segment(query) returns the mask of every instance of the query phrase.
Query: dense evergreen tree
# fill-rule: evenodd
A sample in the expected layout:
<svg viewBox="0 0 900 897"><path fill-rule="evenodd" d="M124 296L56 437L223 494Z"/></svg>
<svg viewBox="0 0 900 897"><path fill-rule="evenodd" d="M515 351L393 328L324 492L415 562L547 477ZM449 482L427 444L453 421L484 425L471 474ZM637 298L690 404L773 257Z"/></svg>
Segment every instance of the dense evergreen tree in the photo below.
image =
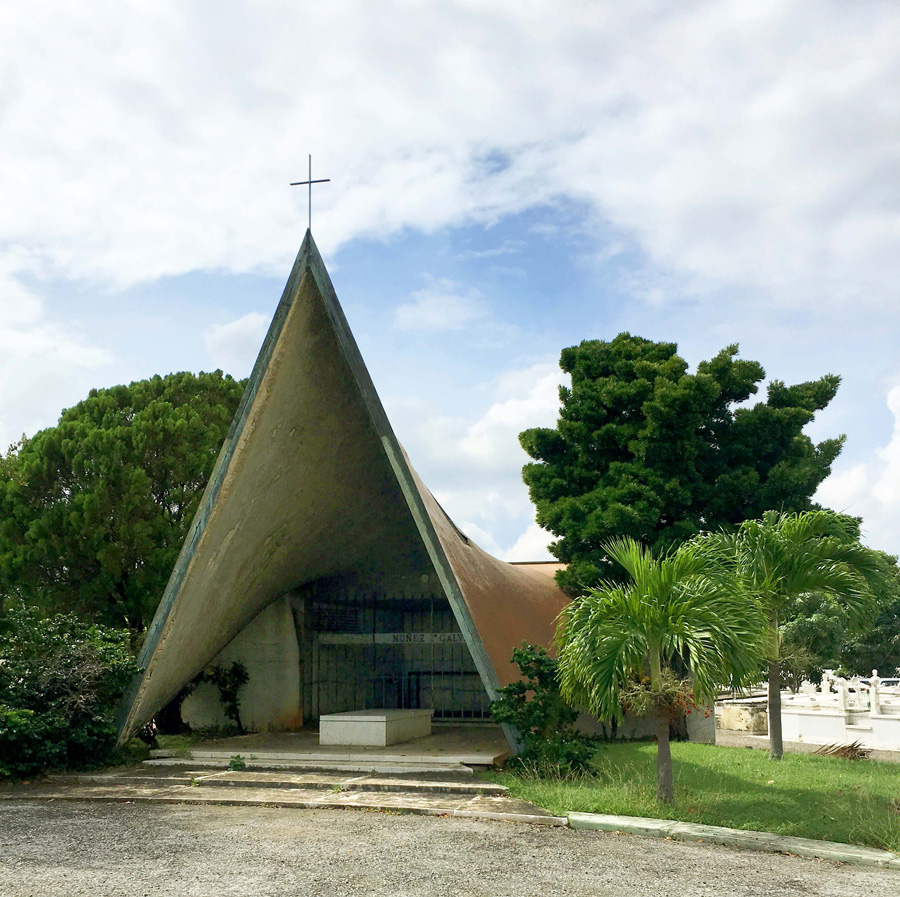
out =
<svg viewBox="0 0 900 897"><path fill-rule="evenodd" d="M609 341L585 341L562 352L560 364L573 383L559 391L562 405L556 429L534 428L520 434L520 443L534 461L523 468L523 476L537 509L537 521L558 538L550 550L569 567L559 577L561 585L573 595L614 572L605 560L601 545L612 537L630 536L658 551L683 541L699 532L761 516L765 510L803 511L813 507L811 498L842 448L843 437L814 444L801 430L833 399L840 381L835 375L791 386L772 380L766 401L749 406L741 404L755 394L766 373L758 362L739 359L737 345L729 346L690 374L674 343L654 342L624 333Z"/></svg>
<svg viewBox="0 0 900 897"><path fill-rule="evenodd" d="M62 413L59 423L12 447L0 461L0 595L60 613L72 612L96 622L142 631L151 620L241 396L243 384L219 372L198 374L178 373L91 392L87 399Z"/></svg>

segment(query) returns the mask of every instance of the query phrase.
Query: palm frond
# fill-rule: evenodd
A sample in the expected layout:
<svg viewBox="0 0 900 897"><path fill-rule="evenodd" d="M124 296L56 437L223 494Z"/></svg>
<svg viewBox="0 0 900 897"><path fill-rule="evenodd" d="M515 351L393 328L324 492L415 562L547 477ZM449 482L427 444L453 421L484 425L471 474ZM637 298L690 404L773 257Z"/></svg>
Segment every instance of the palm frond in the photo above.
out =
<svg viewBox="0 0 900 897"><path fill-rule="evenodd" d="M720 686L744 683L759 667L762 655L759 634L763 627L758 605L736 586L727 566L707 544L688 543L658 558L633 540L619 539L608 542L603 549L630 574L629 585L604 583L574 601L559 618L557 637L561 686L565 698L601 716L621 716L619 694L629 677L644 675L651 652L667 663L676 655L689 658L697 696L710 700Z"/></svg>

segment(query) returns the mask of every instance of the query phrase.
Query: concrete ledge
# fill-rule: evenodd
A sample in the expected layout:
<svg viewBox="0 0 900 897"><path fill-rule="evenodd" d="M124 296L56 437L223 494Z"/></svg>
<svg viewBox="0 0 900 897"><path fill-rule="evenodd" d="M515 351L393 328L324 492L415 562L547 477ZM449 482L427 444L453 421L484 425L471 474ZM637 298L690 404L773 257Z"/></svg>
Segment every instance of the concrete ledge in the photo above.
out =
<svg viewBox="0 0 900 897"><path fill-rule="evenodd" d="M492 821L515 822L560 827L567 827L568 821L566 817L560 817L518 813L509 813L460 809L453 811L451 815L455 817L479 819Z"/></svg>
<svg viewBox="0 0 900 897"><path fill-rule="evenodd" d="M375 760L325 761L291 760L276 760L251 756L243 757L246 770L327 771L337 771L367 773L443 773L450 772L474 776L472 768L461 764L445 763L419 763L412 761L398 762ZM176 767L180 766L193 768L220 769L230 769L231 757L216 759L175 758L143 761L143 765L157 768Z"/></svg>
<svg viewBox="0 0 900 897"><path fill-rule="evenodd" d="M900 856L888 851L835 842L786 836L769 833L658 819L572 812L566 815L571 828L602 831L616 831L653 837L690 841L702 841L775 853L781 853L853 864L900 869Z"/></svg>

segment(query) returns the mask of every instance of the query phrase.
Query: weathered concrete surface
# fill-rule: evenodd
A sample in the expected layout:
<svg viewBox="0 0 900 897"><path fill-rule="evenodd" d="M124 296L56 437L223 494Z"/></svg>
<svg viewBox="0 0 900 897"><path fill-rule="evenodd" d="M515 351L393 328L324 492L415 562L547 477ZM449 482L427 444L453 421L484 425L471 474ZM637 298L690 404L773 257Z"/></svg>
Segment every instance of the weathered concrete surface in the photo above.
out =
<svg viewBox="0 0 900 897"><path fill-rule="evenodd" d="M550 648L555 634L556 619L569 600L556 585L549 573L558 569L557 565L514 565L498 560L475 544L456 527L418 476L410 467L415 487L446 564L436 563L435 567L448 592L458 591L457 599L463 602L483 648L481 652L473 650L476 662L485 655L492 668L495 685L504 686L520 678L520 671L511 661L512 650L525 642ZM453 603L453 595L447 594Z"/></svg>
<svg viewBox="0 0 900 897"><path fill-rule="evenodd" d="M205 740L192 746L189 757L196 760L223 760L227 763L235 754L240 754L248 764L262 765L277 761L279 766L336 763L357 763L364 769L370 769L377 764L394 763L441 766L464 764L478 766L500 765L510 752L500 726L488 724L435 725L431 735L388 747L364 746L320 745L314 729L265 735L253 734ZM151 756L166 759L176 752L170 751L152 751Z"/></svg>
<svg viewBox="0 0 900 897"><path fill-rule="evenodd" d="M0 804L0 892L6 897L245 897L334 897L338 895L389 895L393 897L555 897L559 895L634 897L858 897L896 897L899 877L895 872L676 841L653 841L622 835L454 818L251 807L4 802Z"/></svg>
<svg viewBox="0 0 900 897"><path fill-rule="evenodd" d="M213 476L218 487L214 501L205 495L195 525L199 532L186 542L149 637L146 671L128 714L125 733L151 716L215 657L263 608L298 585L351 570L409 570L421 575L432 569L384 452L311 270L292 272L289 301L266 364L254 376L259 382L234 443L225 468ZM160 633L154 649L152 638L158 627Z"/></svg>
<svg viewBox="0 0 900 897"><path fill-rule="evenodd" d="M24 799L50 802L89 801L156 804L183 803L189 804L278 807L300 809L341 809L374 810L425 815L496 819L545 825L566 825L565 821L527 802L509 797L504 788L477 781L461 774L424 777L345 774L301 774L231 772L215 774L196 769L152 767L133 770L112 770L92 775L58 775L37 783L0 788L0 802Z"/></svg>
<svg viewBox="0 0 900 897"><path fill-rule="evenodd" d="M285 595L264 609L210 663L227 667L236 660L245 665L249 678L240 693L241 721L248 730L258 732L292 730L302 725L300 698L300 654L289 597ZM203 682L182 703L181 718L194 729L227 725L230 721L225 716L218 690L210 683Z"/></svg>
<svg viewBox="0 0 900 897"><path fill-rule="evenodd" d="M722 729L764 735L768 734L767 709L764 702L722 702L720 710L720 723Z"/></svg>

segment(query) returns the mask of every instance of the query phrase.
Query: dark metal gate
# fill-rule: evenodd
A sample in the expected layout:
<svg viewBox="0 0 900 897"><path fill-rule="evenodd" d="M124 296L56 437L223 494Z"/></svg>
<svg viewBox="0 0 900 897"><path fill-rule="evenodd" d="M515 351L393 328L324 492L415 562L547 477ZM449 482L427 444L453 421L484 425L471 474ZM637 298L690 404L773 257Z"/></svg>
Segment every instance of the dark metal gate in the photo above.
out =
<svg viewBox="0 0 900 897"><path fill-rule="evenodd" d="M433 708L435 719L481 719L490 718L490 702L447 600L430 594L414 599L395 599L375 592L364 595L347 595L335 600L312 597L307 604L304 675L304 709L308 718L327 713L376 708Z"/></svg>

